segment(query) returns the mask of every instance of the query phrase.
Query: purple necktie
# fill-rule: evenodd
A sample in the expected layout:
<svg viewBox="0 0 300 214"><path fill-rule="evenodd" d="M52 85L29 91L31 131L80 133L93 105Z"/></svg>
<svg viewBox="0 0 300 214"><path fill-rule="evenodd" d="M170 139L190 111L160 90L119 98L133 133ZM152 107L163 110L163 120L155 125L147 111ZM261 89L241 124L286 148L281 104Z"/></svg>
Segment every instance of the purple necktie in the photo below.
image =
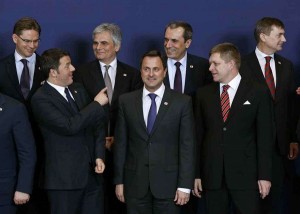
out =
<svg viewBox="0 0 300 214"><path fill-rule="evenodd" d="M176 71L174 81L174 90L178 92L182 93L182 79L181 72L180 68L181 64L180 62L176 62L175 64L176 68Z"/></svg>
<svg viewBox="0 0 300 214"><path fill-rule="evenodd" d="M30 81L29 70L27 65L27 61L28 60L24 59L19 60L22 62L24 66L22 72L20 80L20 85L23 96L26 99L27 98L30 91Z"/></svg>
<svg viewBox="0 0 300 214"><path fill-rule="evenodd" d="M149 135L151 132L156 118L157 110L155 99L157 95L153 93L151 93L147 95L151 98L151 104L148 115L147 124L147 131Z"/></svg>

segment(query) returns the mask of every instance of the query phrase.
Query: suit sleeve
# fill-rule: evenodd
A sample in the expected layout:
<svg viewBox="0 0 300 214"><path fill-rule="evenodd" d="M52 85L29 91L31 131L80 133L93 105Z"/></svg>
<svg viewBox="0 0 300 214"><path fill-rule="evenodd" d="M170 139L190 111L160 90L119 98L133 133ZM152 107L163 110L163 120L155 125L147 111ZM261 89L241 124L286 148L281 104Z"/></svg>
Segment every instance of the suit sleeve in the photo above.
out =
<svg viewBox="0 0 300 214"><path fill-rule="evenodd" d="M257 143L258 175L258 180L266 180L271 181L272 163L272 153L274 146L275 140L274 135L272 111L272 101L266 89L258 91L257 96L260 96L260 102L258 108L256 120Z"/></svg>
<svg viewBox="0 0 300 214"><path fill-rule="evenodd" d="M32 190L34 172L35 168L36 158L36 151L34 139L29 121L27 115L27 111L23 105L18 105L15 112L13 130L13 135L17 152L19 168L18 175L18 179L16 189L18 191L30 194Z"/></svg>
<svg viewBox="0 0 300 214"><path fill-rule="evenodd" d="M179 150L180 148L179 166L178 187L183 188L187 188L191 189L193 187L194 179L195 160L194 155L195 138L194 125L194 118L193 116L192 101L190 97L184 106L183 111L181 116L180 129L180 141Z"/></svg>
<svg viewBox="0 0 300 214"><path fill-rule="evenodd" d="M94 124L99 120L105 120L106 116L102 106L95 101L92 102L82 109L81 109L79 113L72 115L68 114L68 112L62 112L66 108L55 99L49 95L47 96L36 93L31 102L34 115L39 124L48 128L52 130L56 133L63 135L73 135L82 130Z"/></svg>
<svg viewBox="0 0 300 214"><path fill-rule="evenodd" d="M123 184L124 166L125 165L126 153L128 137L127 130L127 124L125 119L123 102L122 101L122 96L119 100L119 106L118 117L115 132L115 137L114 158L114 173L115 171L114 182L116 184Z"/></svg>
<svg viewBox="0 0 300 214"><path fill-rule="evenodd" d="M95 157L96 159L99 158L103 160L105 160L105 123L102 121L98 121L98 122L95 133Z"/></svg>

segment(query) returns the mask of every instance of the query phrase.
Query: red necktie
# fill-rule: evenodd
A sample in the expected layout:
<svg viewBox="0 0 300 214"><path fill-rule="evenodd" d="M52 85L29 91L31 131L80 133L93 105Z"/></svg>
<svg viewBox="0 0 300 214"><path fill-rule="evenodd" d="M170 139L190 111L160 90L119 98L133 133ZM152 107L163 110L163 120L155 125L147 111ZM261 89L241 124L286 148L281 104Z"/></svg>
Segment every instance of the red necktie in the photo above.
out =
<svg viewBox="0 0 300 214"><path fill-rule="evenodd" d="M270 65L270 61L272 57L268 56L266 56L265 59L266 59L265 70L265 79L270 91L273 98L274 100L275 96L275 85L273 76L272 71Z"/></svg>
<svg viewBox="0 0 300 214"><path fill-rule="evenodd" d="M225 122L227 120L230 108L230 104L228 92L227 91L230 86L228 85L224 85L223 88L223 90L221 94L221 104L223 120Z"/></svg>

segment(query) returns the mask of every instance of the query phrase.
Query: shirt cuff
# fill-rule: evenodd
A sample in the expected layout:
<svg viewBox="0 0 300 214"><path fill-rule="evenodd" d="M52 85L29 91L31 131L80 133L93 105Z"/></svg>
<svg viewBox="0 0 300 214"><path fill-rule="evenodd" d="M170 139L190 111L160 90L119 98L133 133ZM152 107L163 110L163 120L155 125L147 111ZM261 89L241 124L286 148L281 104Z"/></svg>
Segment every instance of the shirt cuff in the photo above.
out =
<svg viewBox="0 0 300 214"><path fill-rule="evenodd" d="M182 192L190 194L191 190L186 188L178 188L176 189Z"/></svg>

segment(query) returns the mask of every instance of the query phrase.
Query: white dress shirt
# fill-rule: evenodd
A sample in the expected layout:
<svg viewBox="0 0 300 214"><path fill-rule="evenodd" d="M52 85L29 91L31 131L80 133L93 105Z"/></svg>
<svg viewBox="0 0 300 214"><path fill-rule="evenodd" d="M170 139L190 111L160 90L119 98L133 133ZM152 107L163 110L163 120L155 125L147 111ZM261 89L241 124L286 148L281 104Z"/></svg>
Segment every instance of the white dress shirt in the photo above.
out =
<svg viewBox="0 0 300 214"><path fill-rule="evenodd" d="M67 102L68 100L65 93L65 89L66 87L59 86L49 82L49 81L46 82L60 93L58 94L61 94L66 100ZM72 94L69 89L68 89L70 93L70 95L74 101L74 98Z"/></svg>
<svg viewBox="0 0 300 214"><path fill-rule="evenodd" d="M255 53L259 62L261 68L261 72L262 70L264 77L265 75L265 67L266 61L265 57L268 56L272 57L270 61L270 65L272 72L274 80L275 86L276 88L276 69L274 57L274 54L270 55L266 55L266 54L262 52L256 47Z"/></svg>
<svg viewBox="0 0 300 214"><path fill-rule="evenodd" d="M241 76L239 73L226 85L229 85L230 86L227 91L229 96L230 106L232 106L232 103L233 101L238 88L241 80ZM227 84L220 83L220 95L221 95L223 90L223 86Z"/></svg>

